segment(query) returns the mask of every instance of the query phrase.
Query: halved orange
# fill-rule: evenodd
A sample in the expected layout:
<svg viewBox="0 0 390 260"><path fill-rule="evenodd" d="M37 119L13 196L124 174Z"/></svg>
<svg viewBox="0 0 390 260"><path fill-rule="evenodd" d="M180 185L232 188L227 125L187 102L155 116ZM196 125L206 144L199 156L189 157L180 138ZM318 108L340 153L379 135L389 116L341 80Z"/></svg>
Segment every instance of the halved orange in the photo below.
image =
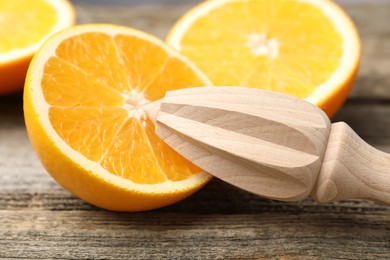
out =
<svg viewBox="0 0 390 260"><path fill-rule="evenodd" d="M214 1L205 1L188 12L177 22L170 32L166 40L169 44L192 60L203 71L208 75L214 85L233 86L241 86L266 89L285 93L304 98L320 107L330 116L334 115L346 99L356 75L360 59L360 40L354 24L345 12L333 2L327 0L216 0Z"/></svg>
<svg viewBox="0 0 390 260"><path fill-rule="evenodd" d="M75 20L74 10L71 4L65 0L0 0L0 94L4 94L16 91L23 87L29 63L33 55L50 35L58 31L74 24Z"/></svg>
<svg viewBox="0 0 390 260"><path fill-rule="evenodd" d="M209 180L210 176L186 160L161 141L154 133L154 126L141 107L151 101L162 98L167 90L190 87L210 85L208 78L188 60L151 35L129 28L111 25L83 25L69 28L57 34L48 40L34 57L29 69L25 87L24 98L25 121L30 139L43 165L59 184L77 196L97 206L107 209L121 211L136 211L153 209L179 201L199 189Z"/></svg>

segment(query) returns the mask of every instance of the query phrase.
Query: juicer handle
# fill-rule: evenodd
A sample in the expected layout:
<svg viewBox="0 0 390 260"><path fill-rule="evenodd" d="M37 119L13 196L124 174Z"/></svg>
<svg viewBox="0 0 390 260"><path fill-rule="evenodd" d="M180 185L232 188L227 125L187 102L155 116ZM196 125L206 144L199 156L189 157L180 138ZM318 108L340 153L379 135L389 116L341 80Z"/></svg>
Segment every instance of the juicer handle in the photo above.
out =
<svg viewBox="0 0 390 260"><path fill-rule="evenodd" d="M390 154L385 153L374 148L362 140L347 124L341 122L332 124L331 131L324 160L314 189L312 193L312 197L319 202L327 202L350 199L366 199L385 204L390 205Z"/></svg>

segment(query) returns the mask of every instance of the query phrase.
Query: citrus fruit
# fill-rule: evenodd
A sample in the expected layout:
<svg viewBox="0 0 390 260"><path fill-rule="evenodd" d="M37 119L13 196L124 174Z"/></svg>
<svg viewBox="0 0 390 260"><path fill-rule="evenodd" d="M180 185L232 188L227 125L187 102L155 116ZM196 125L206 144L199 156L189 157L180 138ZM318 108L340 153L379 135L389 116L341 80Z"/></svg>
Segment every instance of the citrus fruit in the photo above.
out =
<svg viewBox="0 0 390 260"><path fill-rule="evenodd" d="M47 38L50 35L64 28L71 26L75 20L74 9L68 1L64 0L0 0L0 94L10 93L20 89L23 87L27 69L33 55Z"/></svg>
<svg viewBox="0 0 390 260"><path fill-rule="evenodd" d="M179 155L159 139L154 132L154 125L147 117L142 107L149 102L163 97L166 91L172 89L210 85L209 79L188 60L153 36L130 28L111 25L90 24L71 27L51 37L35 55L29 67L24 90L24 103L25 119L30 140L43 165L59 184L77 196L95 205L109 210L126 211L137 211L153 209L179 201L202 187L211 177Z"/></svg>
<svg viewBox="0 0 390 260"><path fill-rule="evenodd" d="M334 3L328 0L219 0L217 1L205 1L188 12L177 22L168 35L166 42L189 58L203 71L207 74L214 85L254 87L282 92L306 99L323 109L330 116L334 115L346 98L356 75L360 59L360 40L356 29L352 21L342 9Z"/></svg>

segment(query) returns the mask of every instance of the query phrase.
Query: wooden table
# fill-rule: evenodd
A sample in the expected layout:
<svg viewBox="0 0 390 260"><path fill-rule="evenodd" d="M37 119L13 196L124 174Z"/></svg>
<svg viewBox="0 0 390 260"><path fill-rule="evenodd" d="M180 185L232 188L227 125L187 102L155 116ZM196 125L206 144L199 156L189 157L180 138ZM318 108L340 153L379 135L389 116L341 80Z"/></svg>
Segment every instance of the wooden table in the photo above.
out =
<svg viewBox="0 0 390 260"><path fill-rule="evenodd" d="M239 258L244 259L272 258L281 259L390 259L390 208L361 200L319 205L310 200L299 203L283 203L260 198L244 192L215 179L197 194L177 204L155 211L139 213L118 213L101 210L78 199L57 185L41 166L28 140L23 119L21 94L0 98L0 258L22 258L111 259L130 258L157 259L161 258L172 259L206 258L217 259ZM390 153L390 0L343 0L341 4L357 23L363 42L363 57L358 78L349 100L333 120L347 122L369 143L382 150ZM102 22L129 25L163 37L175 19L197 1L172 0L158 1L80 1L75 1L79 23Z"/></svg>

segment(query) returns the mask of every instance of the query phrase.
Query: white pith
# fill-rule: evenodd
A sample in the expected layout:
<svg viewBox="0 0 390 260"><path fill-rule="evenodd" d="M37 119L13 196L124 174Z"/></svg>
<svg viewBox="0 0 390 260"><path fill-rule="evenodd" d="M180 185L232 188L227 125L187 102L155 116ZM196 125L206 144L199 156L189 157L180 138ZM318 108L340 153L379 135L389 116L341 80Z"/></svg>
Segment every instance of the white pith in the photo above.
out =
<svg viewBox="0 0 390 260"><path fill-rule="evenodd" d="M126 103L122 108L128 111L128 117L132 118L136 118L138 120L145 120L146 118L146 112L142 109L143 105L150 103L150 100L146 99L144 93L133 88L130 92L126 92L122 93L122 95Z"/></svg>
<svg viewBox="0 0 390 260"><path fill-rule="evenodd" d="M103 180L126 190L144 193L172 193L181 190L185 190L203 183L209 179L209 175L204 172L194 175L187 179L180 181L171 181L167 179L165 182L156 184L138 184L128 179L125 179L111 173L105 169L97 162L89 160L81 154L70 147L57 133L51 124L48 116L50 106L45 99L40 85L43 74L43 66L50 57L56 56L55 51L59 44L64 40L73 36L91 32L98 32L113 36L119 34L136 36L142 39L145 39L163 48L170 56L178 58L184 61L206 82L211 85L206 76L190 62L170 49L165 47L155 38L144 33L124 27L105 25L85 25L76 27L71 30L65 30L55 35L49 40L50 44L45 44L32 61L32 66L35 70L29 71L28 84L29 88L24 91L30 91L34 108L38 115L38 120L42 125L49 137L63 154L71 160L90 173ZM128 111L130 117L135 117L141 119L146 115L140 106L148 102L139 91L131 91L127 93L123 93L123 96L126 101L124 108Z"/></svg>
<svg viewBox="0 0 390 260"><path fill-rule="evenodd" d="M279 53L279 43L276 39L270 38L268 38L266 33L252 33L248 35L248 37L247 46L255 56L263 56L267 57L271 59L278 57Z"/></svg>
<svg viewBox="0 0 390 260"><path fill-rule="evenodd" d="M46 35L39 41L34 44L27 47L13 50L6 53L0 54L0 64L4 64L16 60L21 59L25 57L32 56L52 34L68 27L72 25L74 21L74 17L73 8L67 0L43 0L52 5L57 12L58 21L47 35Z"/></svg>
<svg viewBox="0 0 390 260"><path fill-rule="evenodd" d="M328 80L316 88L316 90L307 97L306 100L314 104L320 104L325 101L328 96L341 86L348 80L348 76L355 70L355 65L358 64L360 56L360 50L359 37L353 24L343 11L334 3L328 0L293 0L296 1L306 3L316 6L335 24L335 27L343 38L343 55L340 60L340 64L338 68ZM197 8L194 9L181 19L169 34L167 41L171 46L180 51L181 49L181 40L186 31L201 17L206 16L209 12L222 6L237 2L248 2L253 0L211 0L203 3Z"/></svg>

